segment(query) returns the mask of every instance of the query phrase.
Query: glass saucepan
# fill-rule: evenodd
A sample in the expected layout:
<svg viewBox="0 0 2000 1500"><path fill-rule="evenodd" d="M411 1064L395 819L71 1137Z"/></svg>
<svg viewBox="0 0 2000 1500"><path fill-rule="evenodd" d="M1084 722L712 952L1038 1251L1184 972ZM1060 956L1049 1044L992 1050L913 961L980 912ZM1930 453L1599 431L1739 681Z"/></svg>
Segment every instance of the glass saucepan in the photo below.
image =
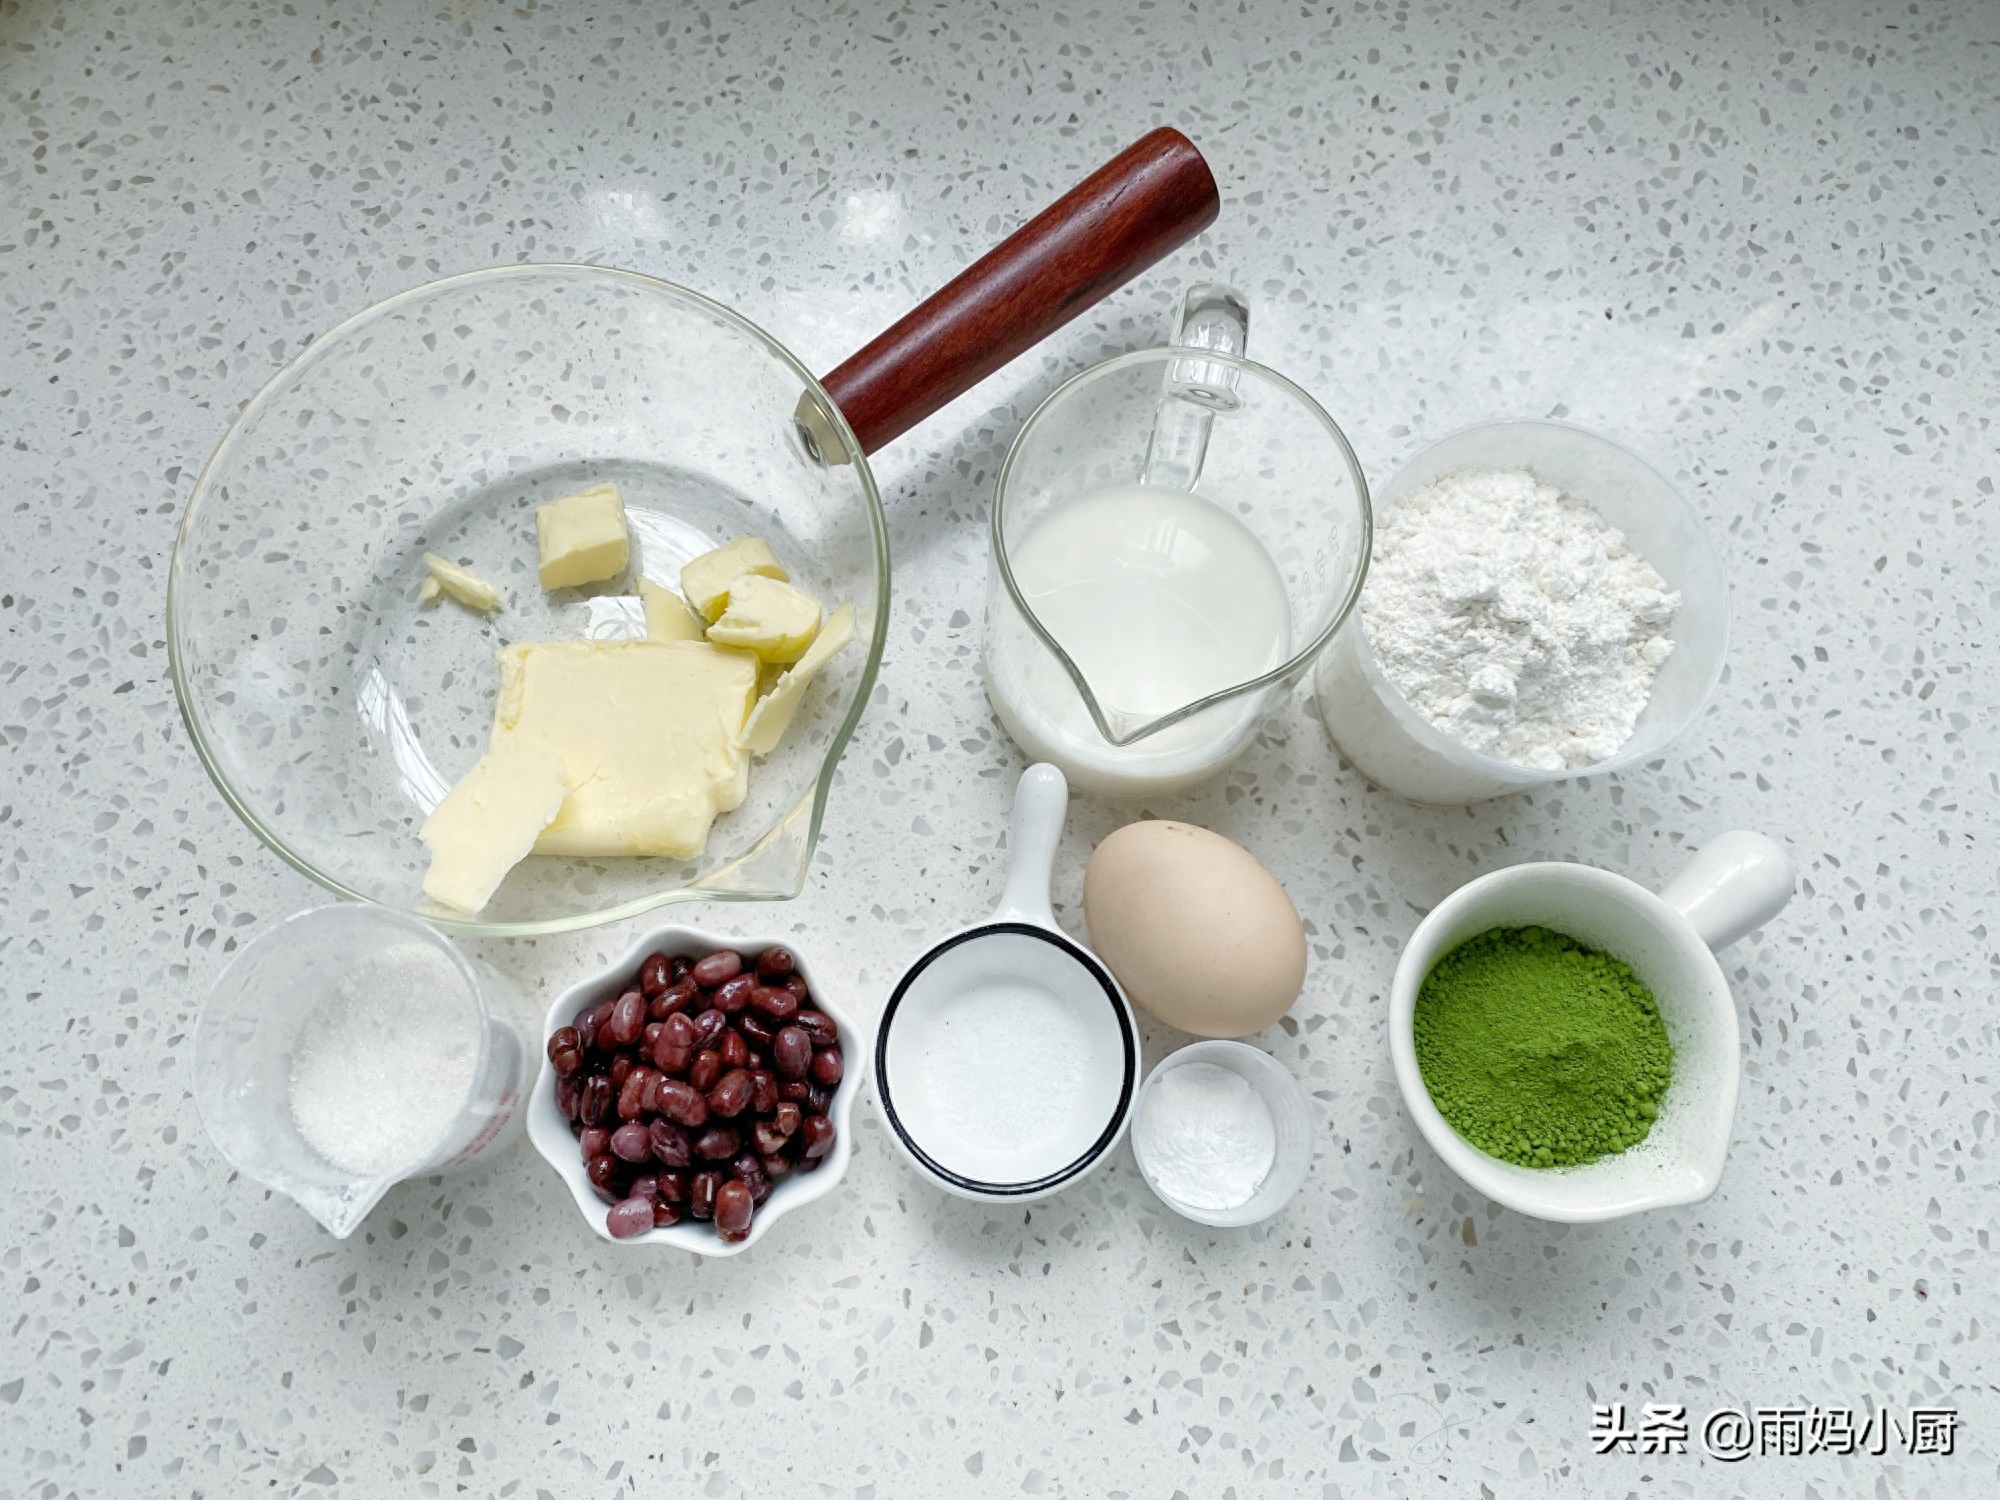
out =
<svg viewBox="0 0 2000 1500"><path fill-rule="evenodd" d="M191 740L228 803L277 854L334 893L408 910L458 931L515 934L563 930L625 917L671 901L785 898L801 888L840 754L860 716L881 659L889 604L889 557L880 497L865 456L1199 231L1218 210L1214 182L1196 149L1174 131L1156 131L1135 144L823 380L749 320L694 291L622 270L528 264L463 274L392 297L318 338L245 407L196 482L171 564L167 614L172 677ZM485 750L493 718L496 649L512 642L642 634L634 592L641 575L672 586L691 557L742 534L762 537L815 597L855 607L857 639L818 676L784 743L751 771L747 801L719 819L697 859L537 857L522 862L477 917L429 905L420 891L428 854L417 833L430 809ZM545 593L537 583L533 505L610 480L621 487L634 544L630 574L600 587ZM493 614L418 605L426 552L446 555L501 583L506 601Z"/></svg>

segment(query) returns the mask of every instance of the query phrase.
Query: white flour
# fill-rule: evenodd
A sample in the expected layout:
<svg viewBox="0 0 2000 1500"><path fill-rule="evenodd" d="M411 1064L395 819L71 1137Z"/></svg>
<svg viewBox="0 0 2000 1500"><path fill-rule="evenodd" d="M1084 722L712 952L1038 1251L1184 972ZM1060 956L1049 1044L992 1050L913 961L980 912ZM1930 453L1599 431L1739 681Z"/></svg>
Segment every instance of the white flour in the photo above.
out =
<svg viewBox="0 0 2000 1500"><path fill-rule="evenodd" d="M427 944L411 941L362 958L314 1009L295 1042L289 1095L293 1117L305 1142L337 1168L360 1175L385 1174L414 1164L435 1145L463 1103L477 1066L479 1037L476 1016L462 976L448 958Z"/></svg>
<svg viewBox="0 0 2000 1500"><path fill-rule="evenodd" d="M1252 1086L1235 1071L1212 1063L1191 1062L1164 1072L1150 1088L1134 1129L1134 1148L1154 1182L1171 1200L1212 1213L1235 1208L1249 1201L1270 1171L1276 1152L1276 1132L1271 1110Z"/></svg>
<svg viewBox="0 0 2000 1500"><path fill-rule="evenodd" d="M1626 742L1673 645L1667 634L1681 599L1591 507L1522 470L1470 469L1444 475L1396 506L1377 532L1361 608L1370 646L1387 677L1418 712L1451 738L1485 755L1544 770L1577 769L1609 758Z"/></svg>

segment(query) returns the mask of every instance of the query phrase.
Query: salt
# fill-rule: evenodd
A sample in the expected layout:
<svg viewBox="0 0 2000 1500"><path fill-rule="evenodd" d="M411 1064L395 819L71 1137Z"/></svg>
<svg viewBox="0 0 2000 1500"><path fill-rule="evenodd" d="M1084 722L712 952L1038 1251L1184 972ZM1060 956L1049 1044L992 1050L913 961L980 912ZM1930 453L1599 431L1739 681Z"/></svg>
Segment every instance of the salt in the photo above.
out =
<svg viewBox="0 0 2000 1500"><path fill-rule="evenodd" d="M290 1110L304 1142L334 1166L357 1175L381 1176L419 1164L435 1146L465 1101L478 1061L479 1025L463 976L446 955L421 942L400 943L362 959L325 997L306 1020L295 1043L290 1082Z"/></svg>
<svg viewBox="0 0 2000 1500"><path fill-rule="evenodd" d="M1255 1088L1234 1070L1211 1063L1193 1062L1161 1072L1149 1089L1134 1130L1134 1148L1152 1183L1167 1199L1197 1210L1219 1212L1239 1207L1253 1197L1272 1167L1276 1153L1276 1131L1271 1111Z"/></svg>

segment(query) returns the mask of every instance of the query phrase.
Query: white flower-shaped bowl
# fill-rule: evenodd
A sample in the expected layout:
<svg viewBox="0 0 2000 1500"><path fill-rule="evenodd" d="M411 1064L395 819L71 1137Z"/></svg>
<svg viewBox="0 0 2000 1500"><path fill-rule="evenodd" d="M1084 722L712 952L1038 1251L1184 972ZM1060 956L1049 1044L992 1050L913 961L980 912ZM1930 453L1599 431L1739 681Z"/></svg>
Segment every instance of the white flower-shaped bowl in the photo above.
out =
<svg viewBox="0 0 2000 1500"><path fill-rule="evenodd" d="M844 1176L852 1151L851 1113L854 1100L862 1088L872 1040L827 989L823 978L792 940L768 936L715 934L680 925L661 925L648 931L611 965L565 990L552 1004L543 1026L541 1067L525 1114L528 1138L565 1183L583 1219L600 1238L625 1247L669 1246L712 1257L730 1257L753 1247L784 1216L831 1193ZM772 945L790 950L817 1006L838 1024L845 1071L826 1112L836 1128L836 1142L816 1172L795 1174L775 1184L768 1200L757 1209L749 1236L737 1243L723 1242L710 1223L687 1220L621 1241L610 1235L606 1220L607 1205L598 1197L586 1175L576 1139L555 1101L555 1074L546 1054L546 1041L586 1007L617 996L629 985L644 959L654 952L697 959L723 949L754 953Z"/></svg>

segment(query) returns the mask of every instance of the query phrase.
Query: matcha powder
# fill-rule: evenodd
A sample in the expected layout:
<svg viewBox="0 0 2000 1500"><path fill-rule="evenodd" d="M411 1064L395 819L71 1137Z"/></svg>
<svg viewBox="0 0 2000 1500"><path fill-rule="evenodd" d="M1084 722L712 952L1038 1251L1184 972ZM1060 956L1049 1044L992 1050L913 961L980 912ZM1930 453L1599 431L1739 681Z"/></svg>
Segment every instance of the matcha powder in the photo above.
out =
<svg viewBox="0 0 2000 1500"><path fill-rule="evenodd" d="M1543 927L1488 930L1453 949L1435 965L1419 989L1414 1012L1414 1047L1426 1089L1444 1118L1472 1145L1504 1161L1544 1168L1576 1165L1635 1146L1650 1130L1671 1077L1671 1047L1653 995L1624 962Z"/></svg>

